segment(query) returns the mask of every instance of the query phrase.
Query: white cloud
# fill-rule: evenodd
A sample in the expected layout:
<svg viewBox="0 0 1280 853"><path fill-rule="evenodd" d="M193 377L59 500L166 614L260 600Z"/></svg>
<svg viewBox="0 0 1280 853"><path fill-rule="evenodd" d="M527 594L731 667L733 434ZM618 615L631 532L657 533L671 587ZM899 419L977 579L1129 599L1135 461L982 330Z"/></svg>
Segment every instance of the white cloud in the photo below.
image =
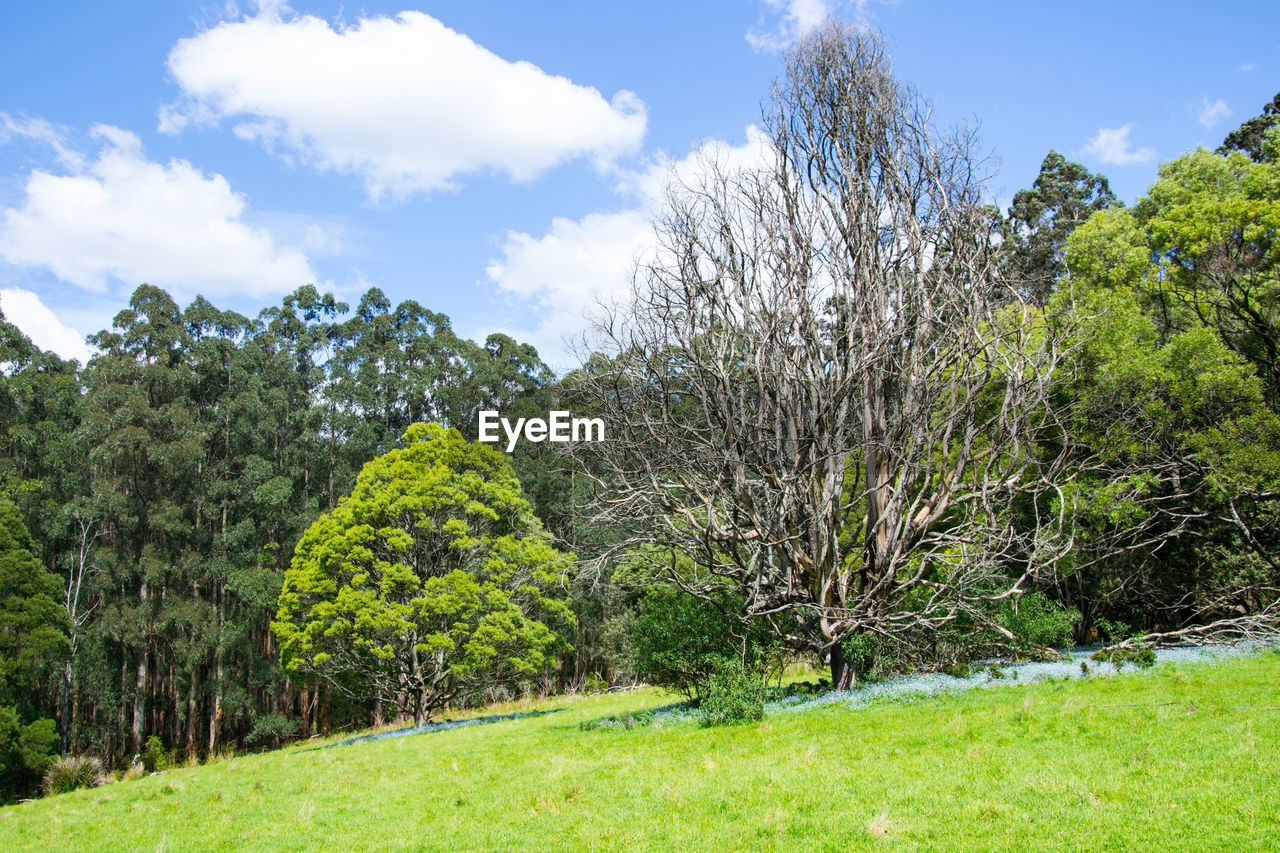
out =
<svg viewBox="0 0 1280 853"><path fill-rule="evenodd" d="M1206 96L1201 102L1199 114L1199 121L1205 129L1210 129L1221 120L1229 117L1233 114L1225 102L1220 98L1211 103Z"/></svg>
<svg viewBox="0 0 1280 853"><path fill-rule="evenodd" d="M748 31L745 37L748 43L757 51L775 51L784 49L796 40L806 36L821 25L833 12L828 0L763 0L763 12L760 27Z"/></svg>
<svg viewBox="0 0 1280 853"><path fill-rule="evenodd" d="M528 324L504 331L522 341L532 342L546 361L554 367L565 367L573 362L567 340L588 328L588 316L602 303L606 304L625 295L635 266L654 245L653 219L662 208L667 188L673 180L692 183L708 157L728 171L758 166L768 161L768 140L757 127L748 127L744 144L735 147L718 140L705 143L684 158L674 161L661 155L644 170L619 174L618 190L629 198L631 206L616 211L591 213L579 219L556 218L547 232L537 237L522 232L508 231L500 248L502 258L491 260L486 269L487 280L515 298L532 301L537 308Z"/></svg>
<svg viewBox="0 0 1280 853"><path fill-rule="evenodd" d="M20 329L41 349L54 352L64 359L77 359L84 365L96 351L85 342L85 335L66 325L45 305L35 293L19 288L0 289L0 309L7 320Z"/></svg>
<svg viewBox="0 0 1280 853"><path fill-rule="evenodd" d="M805 37L818 28L830 17L843 13L854 18L859 24L865 24L868 17L868 8L874 4L889 5L897 4L898 0L760 0L761 12L757 26L746 33L745 39L755 50L763 52L775 52L784 50L796 41Z"/></svg>
<svg viewBox="0 0 1280 853"><path fill-rule="evenodd" d="M62 280L96 292L104 291L113 277L131 288L146 281L182 297L202 293L211 297L239 294L257 296L285 292L318 279L308 260L299 249L278 245L269 232L242 222L247 203L220 174L208 176L184 160L175 159L164 165L147 160L137 136L119 128L99 125L92 132L104 145L95 161L65 176L37 170L28 175L23 205L0 212L0 258L19 266L46 268Z"/></svg>
<svg viewBox="0 0 1280 853"><path fill-rule="evenodd" d="M1084 147L1083 153L1093 157L1103 164L1108 165L1126 166L1153 161L1158 156L1154 148L1144 147L1135 150L1131 148L1129 137L1133 124L1126 124L1116 129L1101 128L1097 133Z"/></svg>
<svg viewBox="0 0 1280 853"><path fill-rule="evenodd" d="M161 110L160 129L169 133L231 117L239 122L233 132L325 171L360 175L371 199L401 199L415 193L452 188L458 176L485 170L500 171L524 182L567 160L585 156L602 167L638 150L646 129L646 107L632 92L620 91L609 102L596 90L547 73L529 62L508 62L422 12L407 11L395 17L361 18L352 25L334 25L313 16L283 17L279 6L270 6L253 17L224 23L177 43L169 55L168 68L184 93L183 101Z"/></svg>
<svg viewBox="0 0 1280 853"><path fill-rule="evenodd" d="M83 164L83 156L66 146L61 132L46 120L37 118L14 119L6 113L0 112L0 144L15 138L27 139L47 145L53 149L59 162L70 168L81 168Z"/></svg>

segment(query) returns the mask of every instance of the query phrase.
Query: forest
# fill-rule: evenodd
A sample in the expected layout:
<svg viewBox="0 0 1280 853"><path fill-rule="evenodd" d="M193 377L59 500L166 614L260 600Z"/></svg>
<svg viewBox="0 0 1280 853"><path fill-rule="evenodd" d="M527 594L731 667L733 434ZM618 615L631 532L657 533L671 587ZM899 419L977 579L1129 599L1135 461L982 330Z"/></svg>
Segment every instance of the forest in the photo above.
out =
<svg viewBox="0 0 1280 853"><path fill-rule="evenodd" d="M40 350L13 324L0 321L0 798L32 797L56 754L91 754L115 768L250 750L510 698L648 681L704 698L759 682L786 661L810 660L839 688L910 669L956 669L993 654L1029 658L1087 642L1130 653L1166 642L1275 635L1280 607L1280 94L1221 143L1165 162L1145 196L1126 207L1101 176L1051 150L1034 183L1000 211L984 195L971 138L933 129L918 94L892 76L878 39L830 27L794 50L762 119L777 160L747 175L710 162L694 184L674 188L658 228L663 253L635 273L635 299L600 322L595 353L558 377L531 346L495 333L480 344L457 336L446 316L371 288L353 307L307 284L250 319L198 297L182 307L161 287L141 283L83 365ZM477 445L481 411L541 419L559 409L605 422L604 442ZM398 616L423 636L378 621L406 601ZM341 595L376 588L353 606Z"/></svg>

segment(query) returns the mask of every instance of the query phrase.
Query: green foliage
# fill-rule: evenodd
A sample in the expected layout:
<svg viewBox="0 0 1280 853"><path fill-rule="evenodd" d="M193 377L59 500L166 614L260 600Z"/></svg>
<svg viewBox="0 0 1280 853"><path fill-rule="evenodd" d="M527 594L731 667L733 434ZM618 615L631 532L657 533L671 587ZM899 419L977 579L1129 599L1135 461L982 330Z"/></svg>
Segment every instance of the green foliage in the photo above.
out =
<svg viewBox="0 0 1280 853"><path fill-rule="evenodd" d="M244 742L253 747L259 747L270 746L277 747L282 743L292 739L299 731L299 721L280 714L268 714L256 718L253 725Z"/></svg>
<svg viewBox="0 0 1280 853"><path fill-rule="evenodd" d="M47 685L68 652L67 616L59 600L61 584L57 576L47 571L34 557L32 540L16 507L10 500L0 500L0 703L15 705L29 718L49 708Z"/></svg>
<svg viewBox="0 0 1280 853"><path fill-rule="evenodd" d="M629 624L633 671L649 683L679 691L692 698L704 695L709 679L733 662L759 671L776 652L776 643L764 623L744 621L740 615L742 602L727 590L714 595L709 600L696 597L672 586L659 584L650 588L639 604L634 621Z"/></svg>
<svg viewBox="0 0 1280 853"><path fill-rule="evenodd" d="M1022 596L1015 602L1008 605L999 618L1000 624L1016 638L1010 643L1015 651L1022 654L1034 654L1041 648L1063 649L1072 646L1075 629L1080 620L1080 614L1073 609L1064 608L1037 591Z"/></svg>
<svg viewBox="0 0 1280 853"><path fill-rule="evenodd" d="M1217 155L1200 149L1161 166L1159 179L1132 210L1110 209L1092 217L1070 237L1067 256L1071 285L1050 307L1075 325L1078 344L1059 403L1080 475L1063 495L1076 520L1076 549L1063 563L1058 592L1082 612L1081 640L1101 618L1148 628L1181 625L1266 608L1275 598L1259 591L1276 583L1274 555L1280 545L1276 495L1280 495L1280 365L1275 344L1280 338L1280 194L1280 163L1228 149ZM1261 144L1280 139L1280 129L1263 132Z"/></svg>
<svg viewBox="0 0 1280 853"><path fill-rule="evenodd" d="M1264 105L1260 114L1248 119L1226 136L1223 143L1215 152L1221 155L1226 155L1233 151L1243 152L1256 162L1262 162L1270 156L1274 159L1274 147L1269 152L1265 145L1265 138L1268 131L1280 124L1280 92Z"/></svg>
<svg viewBox="0 0 1280 853"><path fill-rule="evenodd" d="M34 794L44 771L54 756L58 739L54 721L45 717L23 725L17 710L8 706L0 706L0 800L6 801Z"/></svg>
<svg viewBox="0 0 1280 853"><path fill-rule="evenodd" d="M567 574L570 557L555 550L523 495L504 455L434 424L415 424L405 432L404 445L365 465L353 491L331 513L321 516L301 538L281 592L275 630L286 672L304 684L319 679L356 696L403 696L404 706L419 722L445 703L496 684L531 680L554 664L554 653L568 645L562 635L572 626L573 615L556 590Z"/></svg>
<svg viewBox="0 0 1280 853"><path fill-rule="evenodd" d="M1080 164L1068 161L1056 151L1050 151L1045 158L1032 188L1019 191L1014 197L1003 231L1010 260L1006 274L1032 301L1042 304L1051 296L1058 280L1066 273L1063 258L1068 238L1074 229L1085 222L1091 215L1117 203L1105 176L1092 174Z"/></svg>
<svg viewBox="0 0 1280 853"><path fill-rule="evenodd" d="M58 600L61 582L33 557L33 542L13 502L0 499L0 798L9 799L32 794L58 740L53 720L44 715L53 711L57 668L63 662L68 650L66 613Z"/></svg>
<svg viewBox="0 0 1280 853"><path fill-rule="evenodd" d="M707 681L699 705L701 723L705 726L711 726L758 721L763 718L765 692L762 674L759 670L743 665L739 660L731 658L724 660Z"/></svg>
<svg viewBox="0 0 1280 853"><path fill-rule="evenodd" d="M150 773L168 770L177 765L175 752L165 748L163 740L157 735L151 735L147 739L140 754L140 759L146 772Z"/></svg>
<svg viewBox="0 0 1280 853"><path fill-rule="evenodd" d="M876 682L903 672L913 663L923 662L913 658L909 639L899 636L888 636L872 633L863 633L850 636L842 642L842 650L848 664L853 670L857 682Z"/></svg>
<svg viewBox="0 0 1280 853"><path fill-rule="evenodd" d="M1100 662L1109 662L1121 669L1125 664L1132 664L1140 668L1147 669L1155 665L1156 659L1154 650L1149 647L1139 647L1107 650L1100 650L1089 657L1093 660Z"/></svg>
<svg viewBox="0 0 1280 853"><path fill-rule="evenodd" d="M100 760L94 756L82 755L69 755L53 758L43 775L42 789L45 796L64 793L82 788L92 788L103 784L105 774Z"/></svg>

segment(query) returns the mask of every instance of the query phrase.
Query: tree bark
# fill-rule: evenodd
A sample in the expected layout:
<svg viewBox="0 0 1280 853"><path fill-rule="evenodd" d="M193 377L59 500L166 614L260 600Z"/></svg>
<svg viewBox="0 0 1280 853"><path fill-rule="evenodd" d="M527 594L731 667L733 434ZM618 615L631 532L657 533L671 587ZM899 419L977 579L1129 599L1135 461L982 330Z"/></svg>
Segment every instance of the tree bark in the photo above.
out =
<svg viewBox="0 0 1280 853"><path fill-rule="evenodd" d="M136 753L141 751L145 725L145 716L147 676L147 646L148 642L145 610L148 602L148 586L144 575L139 587L139 598L141 635L138 648L134 699L133 704L131 739L131 750Z"/></svg>
<svg viewBox="0 0 1280 853"><path fill-rule="evenodd" d="M832 646L830 654L830 665L832 685L834 690L852 690L856 684L857 676L851 663L844 654L841 643L837 643Z"/></svg>

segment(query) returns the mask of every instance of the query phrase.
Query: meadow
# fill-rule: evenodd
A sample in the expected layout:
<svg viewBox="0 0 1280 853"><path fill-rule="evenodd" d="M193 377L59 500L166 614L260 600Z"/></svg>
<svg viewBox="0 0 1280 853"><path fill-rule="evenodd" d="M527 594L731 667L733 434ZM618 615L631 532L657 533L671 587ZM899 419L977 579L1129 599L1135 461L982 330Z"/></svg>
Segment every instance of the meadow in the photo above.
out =
<svg viewBox="0 0 1280 853"><path fill-rule="evenodd" d="M586 697L561 697L517 709L561 710L545 716L326 748L319 740L0 809L0 850L973 850L1264 850L1280 848L1280 653L1273 651L1214 664L1163 666L1147 673L1006 687L854 710L839 706L773 714L758 724L705 728L690 720L640 728L582 729L581 723L670 703L672 695L650 689Z"/></svg>

